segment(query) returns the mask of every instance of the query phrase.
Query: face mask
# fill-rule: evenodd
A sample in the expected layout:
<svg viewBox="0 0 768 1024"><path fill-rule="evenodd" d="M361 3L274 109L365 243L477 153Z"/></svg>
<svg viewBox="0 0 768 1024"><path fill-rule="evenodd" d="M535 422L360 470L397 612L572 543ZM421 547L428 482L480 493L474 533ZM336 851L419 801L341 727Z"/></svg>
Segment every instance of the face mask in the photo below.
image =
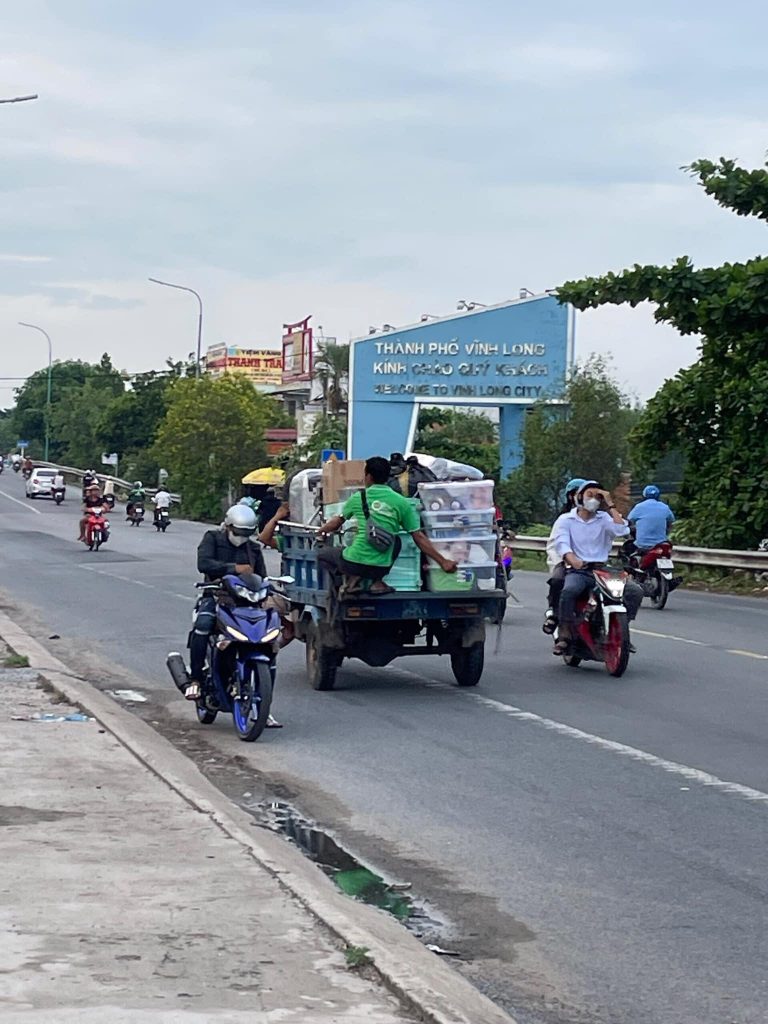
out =
<svg viewBox="0 0 768 1024"><path fill-rule="evenodd" d="M228 536L230 541L235 547L239 547L247 543L250 537L244 536L239 536L229 531Z"/></svg>
<svg viewBox="0 0 768 1024"><path fill-rule="evenodd" d="M588 498L583 501L583 507L589 512L596 512L599 508L601 503L599 499L595 498Z"/></svg>

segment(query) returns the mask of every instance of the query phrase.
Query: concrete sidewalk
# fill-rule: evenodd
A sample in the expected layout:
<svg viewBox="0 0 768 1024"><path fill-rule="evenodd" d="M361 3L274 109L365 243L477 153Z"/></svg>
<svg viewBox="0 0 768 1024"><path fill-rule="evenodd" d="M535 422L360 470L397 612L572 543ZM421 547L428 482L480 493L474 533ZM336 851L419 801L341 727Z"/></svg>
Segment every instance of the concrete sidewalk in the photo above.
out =
<svg viewBox="0 0 768 1024"><path fill-rule="evenodd" d="M0 668L0 767L3 783L0 829L2 840L0 967L0 1018L4 1024L260 1024L268 1022L391 1024L412 1019L382 986L346 967L345 957L324 927L237 843L156 776L95 721L39 721L32 715L75 713L72 705L56 704L38 685L35 671Z"/></svg>

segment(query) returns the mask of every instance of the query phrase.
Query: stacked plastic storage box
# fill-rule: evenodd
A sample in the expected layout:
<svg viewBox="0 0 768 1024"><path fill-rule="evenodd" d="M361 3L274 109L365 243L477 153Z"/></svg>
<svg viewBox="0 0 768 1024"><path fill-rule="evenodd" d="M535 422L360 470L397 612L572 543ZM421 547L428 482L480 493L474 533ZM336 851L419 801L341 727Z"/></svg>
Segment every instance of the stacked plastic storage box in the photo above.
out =
<svg viewBox="0 0 768 1024"><path fill-rule="evenodd" d="M400 532L401 550L388 575L384 578L384 582L398 592L421 591L421 554L410 534ZM357 527L356 521L352 520L345 523L342 533L342 546L347 547L352 543ZM327 519L342 512L345 501L326 505L324 510ZM418 498L408 499L418 510L421 504ZM356 493L361 488L353 488L350 495Z"/></svg>
<svg viewBox="0 0 768 1024"><path fill-rule="evenodd" d="M456 591L489 590L496 588L496 550L495 517L492 480L466 482L445 482L423 483L419 485L419 495L423 504L422 521L425 531L441 554L459 564L455 573L447 574L430 560L426 572L426 589L430 591Z"/></svg>

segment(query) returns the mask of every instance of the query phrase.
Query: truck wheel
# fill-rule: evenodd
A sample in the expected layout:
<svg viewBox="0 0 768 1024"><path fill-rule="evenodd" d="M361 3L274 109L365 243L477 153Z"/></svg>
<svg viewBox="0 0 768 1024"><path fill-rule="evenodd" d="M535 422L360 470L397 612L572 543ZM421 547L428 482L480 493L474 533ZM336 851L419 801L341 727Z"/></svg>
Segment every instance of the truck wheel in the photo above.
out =
<svg viewBox="0 0 768 1024"><path fill-rule="evenodd" d="M478 684L482 675L484 664L484 644L481 640L468 647L463 647L451 654L451 664L454 676L459 687L470 687Z"/></svg>
<svg viewBox="0 0 768 1024"><path fill-rule="evenodd" d="M315 690L328 691L334 688L337 670L341 662L341 657L339 653L322 645L317 629L313 627L308 633L306 641L306 666L308 679Z"/></svg>

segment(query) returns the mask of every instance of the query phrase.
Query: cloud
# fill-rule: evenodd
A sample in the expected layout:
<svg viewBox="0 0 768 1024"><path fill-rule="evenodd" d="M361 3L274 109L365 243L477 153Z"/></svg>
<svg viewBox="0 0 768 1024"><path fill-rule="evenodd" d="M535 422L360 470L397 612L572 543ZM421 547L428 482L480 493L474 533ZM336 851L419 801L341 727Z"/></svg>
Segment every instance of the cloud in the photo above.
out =
<svg viewBox="0 0 768 1024"><path fill-rule="evenodd" d="M19 263L19 264L28 263L47 263L51 261L51 256L25 254L5 253L0 253L0 262Z"/></svg>
<svg viewBox="0 0 768 1024"><path fill-rule="evenodd" d="M313 312L328 334L366 334L369 324L414 322L424 312L450 312L462 294L486 303L637 262L668 262L684 252L707 264L748 257L761 248L764 228L721 211L678 168L696 157L724 153L760 162L768 133L761 44L768 17L755 11L749 36L704 4L689 14L652 0L636 13L603 0L576 11L564 0L524 12L501 0L483 0L470 9L462 2L327 3L224 0L214 7L171 0L114 5L72 0L65 12L41 0L30 0L5 12L0 95L37 90L38 102L3 109L4 173L0 196L4 243L0 325L44 317L59 357L99 358L106 346L127 369L147 369L166 355L183 356L194 346L196 308L192 296L172 295L145 282L149 275L187 282L204 296L206 342L276 343L281 323ZM577 345L615 350L618 371L647 395L696 350L655 326L647 312L617 309L579 317ZM17 346L10 355L11 372L30 373L38 364L33 346Z"/></svg>

